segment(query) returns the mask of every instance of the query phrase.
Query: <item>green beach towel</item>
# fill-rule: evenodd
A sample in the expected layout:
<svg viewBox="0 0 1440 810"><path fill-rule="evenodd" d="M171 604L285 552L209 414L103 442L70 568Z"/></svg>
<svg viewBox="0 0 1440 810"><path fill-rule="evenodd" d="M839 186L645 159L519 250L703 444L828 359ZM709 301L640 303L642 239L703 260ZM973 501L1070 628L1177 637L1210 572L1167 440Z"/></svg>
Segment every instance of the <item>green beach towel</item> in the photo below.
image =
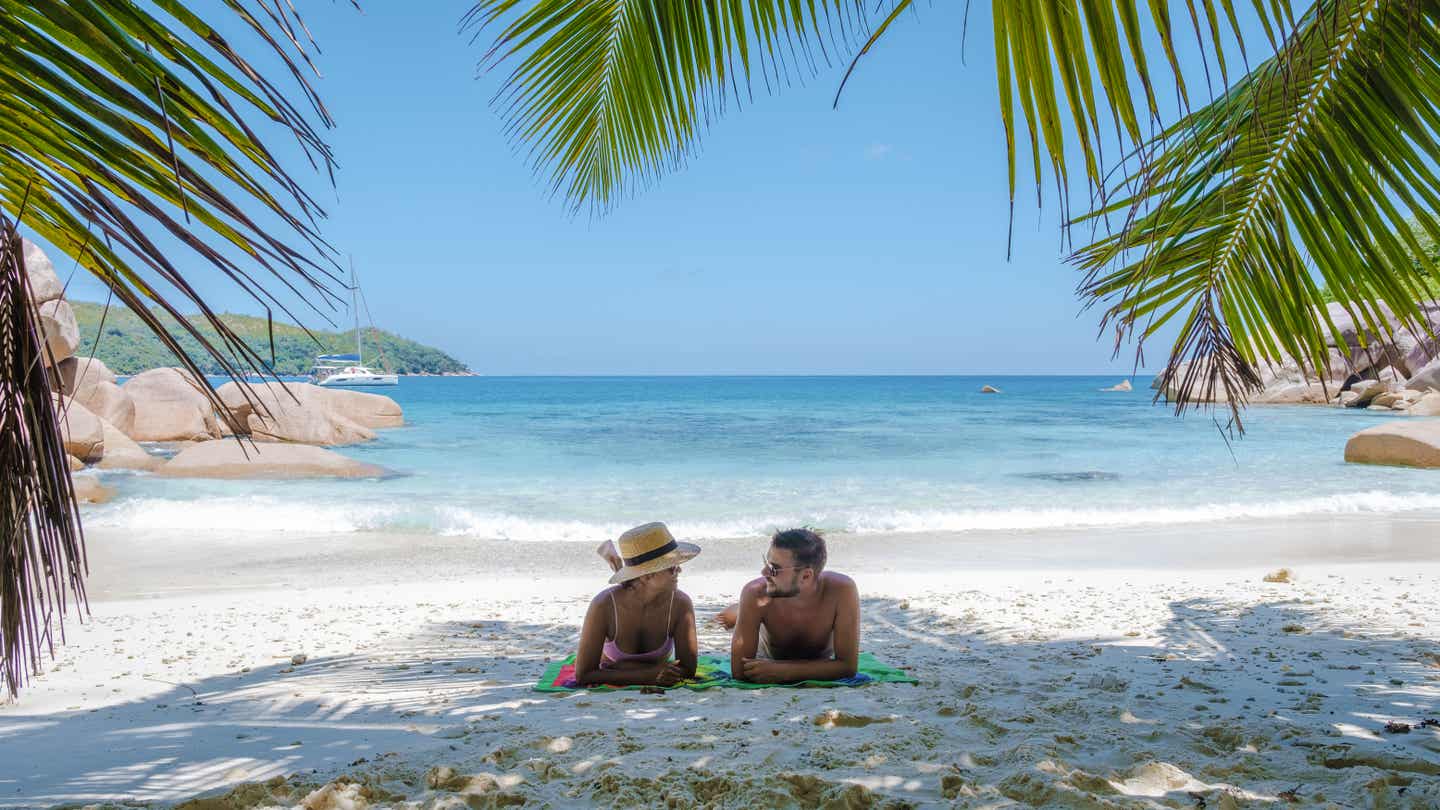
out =
<svg viewBox="0 0 1440 810"><path fill-rule="evenodd" d="M862 652L859 656L856 675L849 678L828 681L814 680L783 684L758 684L731 678L728 657L698 656L696 676L673 687L698 690L720 687L746 689L814 687L825 688L859 686L874 683L898 683L919 684L918 680L905 672L882 662L871 654ZM651 686L630 686L622 687L606 686L582 687L577 685L574 676L574 654L564 659L550 662L532 690L542 692L613 691L663 688Z"/></svg>

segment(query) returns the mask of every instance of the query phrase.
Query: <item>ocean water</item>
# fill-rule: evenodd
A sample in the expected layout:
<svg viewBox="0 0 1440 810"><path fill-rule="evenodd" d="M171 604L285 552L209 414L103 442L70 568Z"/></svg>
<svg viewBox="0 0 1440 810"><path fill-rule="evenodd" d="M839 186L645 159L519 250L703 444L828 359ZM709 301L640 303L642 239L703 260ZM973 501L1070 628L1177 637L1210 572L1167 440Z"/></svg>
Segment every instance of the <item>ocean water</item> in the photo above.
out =
<svg viewBox="0 0 1440 810"><path fill-rule="evenodd" d="M408 425L341 452L395 471L381 481L168 481L144 474L106 473L119 497L87 513L87 526L147 530L262 532L405 532L499 539L597 541L647 520L666 520L679 535L697 538L752 536L799 524L857 533L946 532L1151 525L1342 513L1383 513L1440 509L1440 472L1346 465L1342 449L1350 434L1388 418L1362 411L1292 406L1251 407L1245 437L1227 442L1220 428L1226 414L1175 416L1167 406L1152 404L1148 378L1138 378L1133 393L1101 393L1116 377L920 377L407 378L387 392L403 405ZM1001 396L978 393L985 382L1003 388Z"/></svg>

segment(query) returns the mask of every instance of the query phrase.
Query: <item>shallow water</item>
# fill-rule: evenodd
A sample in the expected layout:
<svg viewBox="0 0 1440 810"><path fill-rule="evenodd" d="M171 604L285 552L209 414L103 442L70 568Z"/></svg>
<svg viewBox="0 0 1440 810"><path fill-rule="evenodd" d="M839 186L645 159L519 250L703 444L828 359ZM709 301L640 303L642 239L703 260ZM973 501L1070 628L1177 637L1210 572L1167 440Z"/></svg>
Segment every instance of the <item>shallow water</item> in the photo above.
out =
<svg viewBox="0 0 1440 810"><path fill-rule="evenodd" d="M88 514L87 526L256 532L405 532L520 540L596 540L647 520L664 519L681 535L699 538L749 536L800 523L856 533L927 532L1162 524L1357 512L1386 513L1440 508L1439 473L1344 464L1343 443L1355 431L1394 417L1322 407L1257 406L1247 411L1245 438L1226 442L1223 413L1176 418L1168 407L1152 404L1148 378L1137 378L1134 393L1101 393L1114 377L931 377L407 378L387 392L404 406L408 425L341 452L399 473L383 480L326 482L175 481L125 473L105 474L120 497ZM987 382L1004 390L999 396L978 393Z"/></svg>

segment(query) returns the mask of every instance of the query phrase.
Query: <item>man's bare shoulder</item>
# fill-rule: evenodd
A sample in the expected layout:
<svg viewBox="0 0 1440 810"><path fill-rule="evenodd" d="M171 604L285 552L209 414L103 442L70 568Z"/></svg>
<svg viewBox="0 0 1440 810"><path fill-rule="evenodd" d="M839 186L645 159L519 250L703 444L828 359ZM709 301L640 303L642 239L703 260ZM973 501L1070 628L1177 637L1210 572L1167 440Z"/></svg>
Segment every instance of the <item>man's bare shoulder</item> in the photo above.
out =
<svg viewBox="0 0 1440 810"><path fill-rule="evenodd" d="M745 604L755 605L766 600L762 599L767 595L767 588L765 579L761 577L748 582L742 589L740 596L740 601Z"/></svg>
<svg viewBox="0 0 1440 810"><path fill-rule="evenodd" d="M853 595L858 595L858 588L853 579L846 575L831 571L824 571L820 576L827 592L839 597Z"/></svg>

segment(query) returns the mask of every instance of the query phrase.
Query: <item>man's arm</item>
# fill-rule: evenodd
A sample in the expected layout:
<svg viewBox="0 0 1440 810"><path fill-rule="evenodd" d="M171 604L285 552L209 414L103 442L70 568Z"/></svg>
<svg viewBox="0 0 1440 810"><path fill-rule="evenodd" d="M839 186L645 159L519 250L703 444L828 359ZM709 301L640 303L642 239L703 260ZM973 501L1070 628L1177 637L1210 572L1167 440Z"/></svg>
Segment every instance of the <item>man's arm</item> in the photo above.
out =
<svg viewBox="0 0 1440 810"><path fill-rule="evenodd" d="M741 668L746 680L768 683L789 683L807 680L834 680L852 677L858 669L859 639L859 600L857 586L847 577L838 577L830 586L836 588L836 616L833 631L834 657L829 659L769 661L741 658Z"/></svg>
<svg viewBox="0 0 1440 810"><path fill-rule="evenodd" d="M760 594L763 590L763 582L758 580L747 584L742 590L738 607L738 617L732 634L731 655L731 676L740 680L747 680L740 663L748 659L753 659L757 652L759 628L763 617L759 602ZM757 582L761 583L757 588Z"/></svg>

